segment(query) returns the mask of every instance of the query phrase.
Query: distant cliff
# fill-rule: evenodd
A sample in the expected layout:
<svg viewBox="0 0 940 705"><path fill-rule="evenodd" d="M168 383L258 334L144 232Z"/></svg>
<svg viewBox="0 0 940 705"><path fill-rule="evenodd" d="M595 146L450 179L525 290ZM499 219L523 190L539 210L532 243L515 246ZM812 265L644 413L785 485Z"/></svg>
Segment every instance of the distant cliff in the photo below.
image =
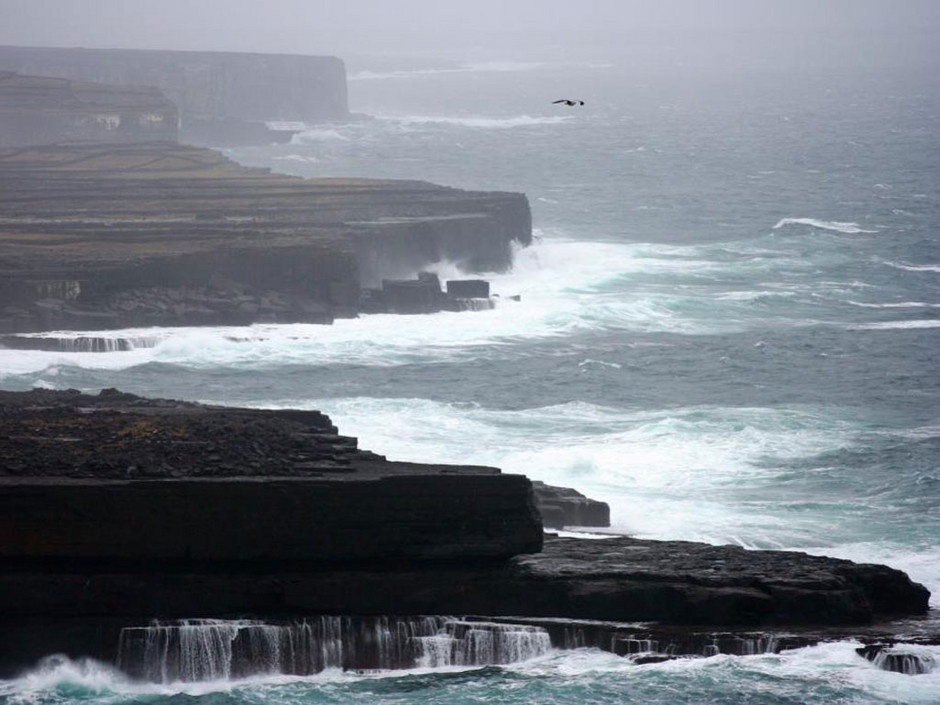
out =
<svg viewBox="0 0 940 705"><path fill-rule="evenodd" d="M179 117L177 107L154 87L120 86L72 81L67 79L19 75L11 72L0 71L0 147L16 147L61 142L91 142L110 143L177 139Z"/></svg>
<svg viewBox="0 0 940 705"><path fill-rule="evenodd" d="M246 121L320 121L348 117L348 107L345 68L343 62L337 57L271 54L24 47L0 46L0 69L24 74L64 78L76 81L123 85L154 86L179 107L185 129L188 122Z"/></svg>

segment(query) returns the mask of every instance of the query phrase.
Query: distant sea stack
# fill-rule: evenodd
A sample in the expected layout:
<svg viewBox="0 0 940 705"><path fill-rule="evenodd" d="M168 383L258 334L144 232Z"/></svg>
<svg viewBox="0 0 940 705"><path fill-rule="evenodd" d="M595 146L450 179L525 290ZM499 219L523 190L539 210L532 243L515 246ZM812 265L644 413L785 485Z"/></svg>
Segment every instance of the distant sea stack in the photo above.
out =
<svg viewBox="0 0 940 705"><path fill-rule="evenodd" d="M29 75L53 77L83 82L156 87L180 109L182 132L206 135L230 133L235 137L250 131L248 126L269 121L316 122L349 118L345 65L338 57L248 53L56 48L0 46L0 69Z"/></svg>

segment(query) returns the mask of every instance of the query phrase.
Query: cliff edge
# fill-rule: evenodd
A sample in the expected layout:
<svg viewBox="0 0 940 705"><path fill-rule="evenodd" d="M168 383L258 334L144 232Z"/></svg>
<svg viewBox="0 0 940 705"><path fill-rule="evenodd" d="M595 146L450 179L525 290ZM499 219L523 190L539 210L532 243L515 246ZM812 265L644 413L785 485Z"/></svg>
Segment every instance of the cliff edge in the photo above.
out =
<svg viewBox="0 0 940 705"><path fill-rule="evenodd" d="M930 593L896 569L792 552L747 551L739 547L615 538L600 540L549 538L545 542L529 479L490 468L398 463L356 448L355 440L339 436L327 417L315 411L238 409L142 398L108 389L98 395L38 390L26 393L0 392L0 630L0 673L54 651L114 660L118 632L156 619L217 618L303 619L315 615L474 615L740 627L865 625L888 616L924 614Z"/></svg>
<svg viewBox="0 0 940 705"><path fill-rule="evenodd" d="M0 333L64 329L87 330L159 325L237 325L258 322L331 322L335 316L356 316L361 289L388 279L412 276L422 268L447 259L470 271L504 270L511 266L513 245L531 242L531 214L523 194L463 191L422 182L363 179L303 179L240 166L215 151L165 142L122 145L52 145L0 151Z"/></svg>

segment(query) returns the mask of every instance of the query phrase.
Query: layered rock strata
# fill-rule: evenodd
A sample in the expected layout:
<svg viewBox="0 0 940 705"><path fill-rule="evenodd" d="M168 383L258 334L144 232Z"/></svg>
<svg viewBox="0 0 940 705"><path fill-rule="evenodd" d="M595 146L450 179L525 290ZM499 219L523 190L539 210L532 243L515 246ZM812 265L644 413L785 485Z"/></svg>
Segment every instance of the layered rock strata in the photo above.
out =
<svg viewBox="0 0 940 705"><path fill-rule="evenodd" d="M566 527L597 527L601 528L610 526L610 508L607 503L591 499L574 489L554 486L535 481L533 487L538 507L545 527L553 529L562 529Z"/></svg>
<svg viewBox="0 0 940 705"><path fill-rule="evenodd" d="M88 330L157 325L239 325L257 322L331 322L335 316L354 316L360 308L360 288L414 273L446 259L472 271L508 269L512 262L512 246L531 242L531 215L523 194L467 192L421 182L356 179L302 179L241 167L214 151L166 143L109 146L71 145L0 151L0 333L63 329Z"/></svg>
<svg viewBox="0 0 940 705"><path fill-rule="evenodd" d="M163 563L181 568L214 563L293 562L299 564L506 558L541 548L541 526L526 477L502 474L494 468L396 463L357 448L355 439L338 435L328 418L318 412L246 410L147 400L115 392L94 396L38 392L27 395L1 392L3 439L0 443L0 479L4 512L0 516L0 560L16 563L50 565L87 561L118 566L153 566Z"/></svg>
<svg viewBox="0 0 940 705"><path fill-rule="evenodd" d="M790 552L747 551L738 547L616 538L597 540L546 538L543 551L541 527L529 481L488 468L394 463L356 448L354 440L339 436L326 417L316 412L232 409L141 398L110 391L94 397L73 392L0 393L0 474L0 671L53 651L111 659L121 629L143 625L153 618L242 617L301 619L317 615L402 615L443 614L591 620L770 629L795 625L861 625L889 616L926 613L929 593L896 569Z"/></svg>

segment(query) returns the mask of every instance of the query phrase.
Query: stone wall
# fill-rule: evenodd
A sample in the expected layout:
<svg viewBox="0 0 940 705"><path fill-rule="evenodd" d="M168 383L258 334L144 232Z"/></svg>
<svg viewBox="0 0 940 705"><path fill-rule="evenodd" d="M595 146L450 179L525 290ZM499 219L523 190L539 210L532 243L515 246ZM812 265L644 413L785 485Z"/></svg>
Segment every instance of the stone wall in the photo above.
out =
<svg viewBox="0 0 940 705"><path fill-rule="evenodd" d="M135 86L116 86L73 81L66 79L23 75L0 71L0 148L15 147L62 142L82 142L113 143L176 139L179 120L177 108L155 88Z"/></svg>

